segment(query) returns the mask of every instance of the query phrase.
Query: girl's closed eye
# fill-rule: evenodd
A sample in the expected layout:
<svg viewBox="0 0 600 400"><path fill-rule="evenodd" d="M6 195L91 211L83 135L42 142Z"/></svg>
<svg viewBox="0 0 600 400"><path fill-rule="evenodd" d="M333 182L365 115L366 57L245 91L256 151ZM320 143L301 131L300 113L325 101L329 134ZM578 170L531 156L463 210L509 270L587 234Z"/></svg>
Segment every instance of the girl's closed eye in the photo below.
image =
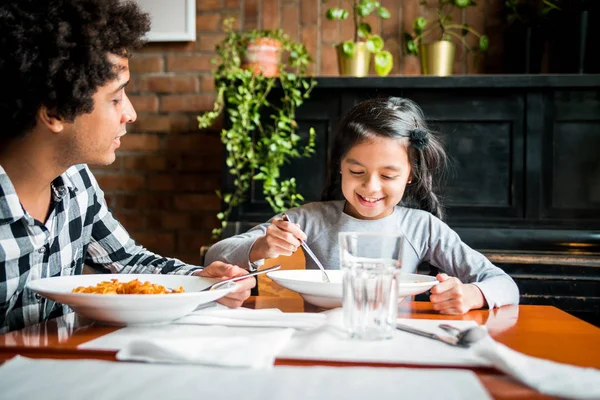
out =
<svg viewBox="0 0 600 400"><path fill-rule="evenodd" d="M392 180L397 179L399 175L393 176L382 175L382 178L388 180Z"/></svg>
<svg viewBox="0 0 600 400"><path fill-rule="evenodd" d="M357 171L349 170L350 173L354 175L360 175L364 173L363 171Z"/></svg>

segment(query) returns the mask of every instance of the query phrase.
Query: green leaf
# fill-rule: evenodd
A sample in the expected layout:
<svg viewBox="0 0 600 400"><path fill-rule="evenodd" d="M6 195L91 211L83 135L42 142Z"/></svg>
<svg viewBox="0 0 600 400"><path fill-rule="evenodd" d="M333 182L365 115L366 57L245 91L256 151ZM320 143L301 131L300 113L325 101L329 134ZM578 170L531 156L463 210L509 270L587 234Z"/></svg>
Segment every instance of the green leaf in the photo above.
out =
<svg viewBox="0 0 600 400"><path fill-rule="evenodd" d="M372 35L367 39L366 44L366 46L369 51L373 53L377 53L383 49L384 45L383 39L378 35Z"/></svg>
<svg viewBox="0 0 600 400"><path fill-rule="evenodd" d="M427 24L427 20L423 17L419 17L415 19L413 26L415 34L419 35L420 34L422 33L425 28Z"/></svg>
<svg viewBox="0 0 600 400"><path fill-rule="evenodd" d="M415 41L411 38L405 42L405 50L406 54L411 55L415 55L415 56L419 54L418 47Z"/></svg>
<svg viewBox="0 0 600 400"><path fill-rule="evenodd" d="M349 15L348 11L345 10L340 8L331 8L326 11L326 18L329 20L343 20L347 19Z"/></svg>
<svg viewBox="0 0 600 400"><path fill-rule="evenodd" d="M375 69L376 73L380 76L384 76L388 75L391 70L393 66L393 58L392 54L388 51L381 51L376 53L374 57L375 65Z"/></svg>
<svg viewBox="0 0 600 400"><path fill-rule="evenodd" d="M355 45L353 41L349 40L347 41L345 41L342 45L342 50L343 54L347 57L352 57L354 54L355 49Z"/></svg>
<svg viewBox="0 0 600 400"><path fill-rule="evenodd" d="M479 40L479 49L484 52L488 50L489 44L489 40L487 36L488 35L482 35Z"/></svg>
<svg viewBox="0 0 600 400"><path fill-rule="evenodd" d="M220 220L222 220L224 217L225 216L223 212L219 212L217 215L217 218Z"/></svg>
<svg viewBox="0 0 600 400"><path fill-rule="evenodd" d="M390 12L384 7L379 7L378 10L378 16L384 19L389 19L391 16Z"/></svg>
<svg viewBox="0 0 600 400"><path fill-rule="evenodd" d="M454 4L459 8L465 8L471 4L471 0L454 0Z"/></svg>
<svg viewBox="0 0 600 400"><path fill-rule="evenodd" d="M358 36L361 38L366 38L370 35L371 31L371 26L367 23L363 22L359 24L357 28Z"/></svg>

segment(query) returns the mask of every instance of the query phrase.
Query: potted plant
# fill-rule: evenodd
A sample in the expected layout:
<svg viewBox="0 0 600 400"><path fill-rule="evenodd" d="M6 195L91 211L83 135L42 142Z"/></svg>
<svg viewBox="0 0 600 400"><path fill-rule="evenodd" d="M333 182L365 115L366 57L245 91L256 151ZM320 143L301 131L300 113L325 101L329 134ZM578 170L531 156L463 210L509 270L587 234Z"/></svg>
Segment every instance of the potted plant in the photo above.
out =
<svg viewBox="0 0 600 400"><path fill-rule="evenodd" d="M212 231L214 238L220 238L233 209L245 201L251 180L260 180L263 184L263 194L274 212L281 212L302 202L304 198L297 191L294 177L285 179L280 176L280 166L294 158L310 156L314 152L315 140L315 131L310 127L308 142L304 142L296 132L297 126L295 119L296 109L304 103L316 83L314 79L306 77L307 68L312 61L304 45L293 41L281 31L261 31L237 32L232 27L233 19L228 19L223 23L227 35L216 47L218 57L213 61L217 66L213 73L217 95L213 110L198 117L199 128L208 128L223 111L227 113L227 122L220 135L227 153L226 164L234 186L230 192L216 191L223 204L223 210L216 215L221 225ZM271 41L276 41L280 50L287 57L277 57L276 69L271 68L272 57L267 57L267 63L262 67L256 58L248 57L248 44L256 44L258 38L267 38ZM275 93L282 93L279 98Z"/></svg>
<svg viewBox="0 0 600 400"><path fill-rule="evenodd" d="M428 20L423 17L416 18L413 25L413 33L405 32L404 36L405 42L405 53L411 55L420 55L422 74L427 75L452 76L456 46L453 41L456 40L465 45L469 52L485 52L488 48L489 41L487 36L481 34L467 24L455 23L450 15L455 8L462 9L476 5L473 0L436 0L435 18ZM465 38L469 33L479 38L477 46L472 49L467 43ZM424 40L432 34L437 39L428 43ZM423 6L428 6L428 0L423 0L419 3Z"/></svg>
<svg viewBox="0 0 600 400"><path fill-rule="evenodd" d="M389 51L384 50L384 44L383 39L379 35L372 33L372 28L364 19L375 12L380 18L387 19L390 17L390 12L377 1L371 0L354 0L351 9L354 28L354 37L336 45L338 60L338 67L340 75L363 77L369 74L370 63L371 55L373 55L375 71L379 76L387 76L393 67L393 57ZM332 7L327 10L326 14L326 18L330 20L345 20L350 16L350 12L342 8Z"/></svg>
<svg viewBox="0 0 600 400"><path fill-rule="evenodd" d="M542 69L542 60L549 34L550 17L552 13L559 10L556 0L506 0L505 5L505 11L507 23L507 28L504 33L504 68L507 73L540 73Z"/></svg>

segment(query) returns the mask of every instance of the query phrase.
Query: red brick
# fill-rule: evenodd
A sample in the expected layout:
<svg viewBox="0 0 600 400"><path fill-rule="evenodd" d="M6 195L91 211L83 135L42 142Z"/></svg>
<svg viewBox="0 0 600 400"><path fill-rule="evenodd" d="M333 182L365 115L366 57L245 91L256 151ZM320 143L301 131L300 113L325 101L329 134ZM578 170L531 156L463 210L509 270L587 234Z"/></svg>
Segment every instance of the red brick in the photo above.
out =
<svg viewBox="0 0 600 400"><path fill-rule="evenodd" d="M145 175L117 174L103 174L96 176L99 185L102 189L106 191L115 190L130 190L132 191L139 190L145 187L146 183Z"/></svg>
<svg viewBox="0 0 600 400"><path fill-rule="evenodd" d="M195 71L210 71L212 67L211 60L214 56L203 54L196 54L192 55L183 55L167 56L167 70L170 72Z"/></svg>
<svg viewBox="0 0 600 400"><path fill-rule="evenodd" d="M381 30L383 38L397 38L405 32L399 30L399 25L400 11L402 0L380 0L380 4L388 10L390 14L390 18L385 20L383 18L381 21L382 28ZM409 28L412 30L412 27Z"/></svg>
<svg viewBox="0 0 600 400"><path fill-rule="evenodd" d="M135 54L129 61L129 66L131 73L155 73L163 71L163 56L152 55L144 56L146 55Z"/></svg>
<svg viewBox="0 0 600 400"><path fill-rule="evenodd" d="M136 233L134 240L139 244L147 248L151 251L158 253L166 251L173 251L175 248L175 237L173 233L146 232L142 233ZM162 255L165 256L164 252Z"/></svg>
<svg viewBox="0 0 600 400"><path fill-rule="evenodd" d="M130 130L136 132L161 132L165 133L170 131L170 117L165 115L147 114L138 114L138 118L131 126Z"/></svg>
<svg viewBox="0 0 600 400"><path fill-rule="evenodd" d="M240 0L225 0L225 8L230 9L239 9L240 7Z"/></svg>
<svg viewBox="0 0 600 400"><path fill-rule="evenodd" d="M300 20L303 25L309 24L313 24L317 23L318 19L318 12L320 8L320 4L319 3L323 0L301 0L301 5Z"/></svg>
<svg viewBox="0 0 600 400"><path fill-rule="evenodd" d="M289 35L291 39L295 41L299 41L299 35L300 27L299 23L300 19L299 14L299 5L296 3L292 4L287 4L282 6L281 15L281 28Z"/></svg>
<svg viewBox="0 0 600 400"><path fill-rule="evenodd" d="M118 211L113 213L115 217L125 228L131 235L135 231L145 230L145 222L143 217L139 213L133 212L122 212ZM133 236L135 240L135 234L131 236Z"/></svg>
<svg viewBox="0 0 600 400"><path fill-rule="evenodd" d="M164 212L159 214L151 214L146 217L146 223L148 227L152 229L169 230L180 230L187 229L192 227L191 222L190 215L187 213Z"/></svg>
<svg viewBox="0 0 600 400"><path fill-rule="evenodd" d="M204 245L212 244L215 241L210 238L210 233L205 233L203 234L196 231L188 231L190 232L181 233L179 243L179 250L185 250L194 249L195 251L199 251L200 247Z"/></svg>
<svg viewBox="0 0 600 400"><path fill-rule="evenodd" d="M148 186L150 190L161 191L170 191L174 190L176 186L175 183L175 177L169 173L163 174L154 174L148 176ZM182 190L178 185L177 188L178 190Z"/></svg>
<svg viewBox="0 0 600 400"><path fill-rule="evenodd" d="M205 194L180 194L175 196L173 200L175 209L180 210L188 210L193 211L197 210L216 211L220 210L220 202L219 198L215 195Z"/></svg>
<svg viewBox="0 0 600 400"><path fill-rule="evenodd" d="M196 44L194 41L189 41L187 42L151 42L146 44L139 52L146 54L151 53L164 53L183 52L187 52L194 51Z"/></svg>
<svg viewBox="0 0 600 400"><path fill-rule="evenodd" d="M186 75L163 75L159 76L145 76L138 79L138 88L140 92L166 93L181 92L197 92L199 89L199 81L196 76Z"/></svg>
<svg viewBox="0 0 600 400"><path fill-rule="evenodd" d="M183 111L196 112L212 110L214 105L215 95L201 94L197 95L168 95L161 98L161 112L172 112Z"/></svg>
<svg viewBox="0 0 600 400"><path fill-rule="evenodd" d="M160 141L158 136L149 134L129 134L121 139L121 150L132 150L153 151L158 150L160 146Z"/></svg>
<svg viewBox="0 0 600 400"><path fill-rule="evenodd" d="M206 192L213 193L221 188L222 183L220 177L215 175L209 176L204 174L200 175L196 174L185 174L183 175L178 175L174 177L174 186L178 188L178 190L200 192Z"/></svg>
<svg viewBox="0 0 600 400"><path fill-rule="evenodd" d="M158 97L151 95L133 95L128 97L137 113L144 112L158 112Z"/></svg>
<svg viewBox="0 0 600 400"><path fill-rule="evenodd" d="M318 46L317 38L318 33L317 26L313 24L313 26L304 27L301 33L302 41L305 45L308 52L314 62L308 69L308 74L314 74L319 72L316 68L318 64Z"/></svg>
<svg viewBox="0 0 600 400"><path fill-rule="evenodd" d="M216 51L216 46L227 36L224 34L210 34L206 33L208 34L203 34L198 37L197 42L196 49L201 51L214 52Z"/></svg>
<svg viewBox="0 0 600 400"><path fill-rule="evenodd" d="M214 13L216 14L198 14L196 17L196 29L198 32L215 31L220 30L221 24L221 14Z"/></svg>
<svg viewBox="0 0 600 400"><path fill-rule="evenodd" d="M214 77L211 75L206 75L202 76L202 82L201 86L203 92L212 92L215 90L214 81Z"/></svg>
<svg viewBox="0 0 600 400"><path fill-rule="evenodd" d="M186 133L196 131L198 131L198 124L197 115L188 113L186 114L177 114L169 113L171 122L170 133Z"/></svg>
<svg viewBox="0 0 600 400"><path fill-rule="evenodd" d="M341 43L348 40L354 40L355 32L352 17L352 6L353 0L340 0L340 7L348 11L351 15L345 20L339 22L340 26L340 34L339 39ZM328 9L324 7L324 13ZM408 0L413 1L415 0Z"/></svg>
<svg viewBox="0 0 600 400"><path fill-rule="evenodd" d="M327 19L324 14L322 15L321 22L321 37L322 43L333 44L337 44L340 40L339 33L340 27L340 23L336 20L332 21ZM324 6L323 13L327 10Z"/></svg>
<svg viewBox="0 0 600 400"><path fill-rule="evenodd" d="M184 171L207 172L221 172L223 168L223 147L221 143L219 143L217 148L211 148L211 153L200 156L196 155L181 155L180 157L179 170ZM211 178L207 175L207 179L221 180L221 173ZM215 153L218 154L211 155Z"/></svg>
<svg viewBox="0 0 600 400"><path fill-rule="evenodd" d="M280 28L279 13L280 8L278 0L262 0L262 29L268 30L272 30Z"/></svg>
<svg viewBox="0 0 600 400"><path fill-rule="evenodd" d="M128 155L123 157L124 161L124 169L128 171L162 171L173 168L173 162L170 161L166 155L160 155L149 154L145 155Z"/></svg>
<svg viewBox="0 0 600 400"><path fill-rule="evenodd" d="M161 211L172 209L173 205L172 194L159 194L151 193L153 194L131 195L119 196L117 204L124 209L147 210L156 210Z"/></svg>
<svg viewBox="0 0 600 400"><path fill-rule="evenodd" d="M244 24L243 29L247 31L247 30L258 29L258 0L244 0L243 18Z"/></svg>
<svg viewBox="0 0 600 400"><path fill-rule="evenodd" d="M216 11L220 10L223 6L223 0L199 0L196 2L197 10L200 11Z"/></svg>
<svg viewBox="0 0 600 400"><path fill-rule="evenodd" d="M321 62L320 75L327 76L335 76L339 75L337 60L337 54L336 50L334 46L330 44L323 44L321 48Z"/></svg>
<svg viewBox="0 0 600 400"><path fill-rule="evenodd" d="M175 136L170 136L166 138L165 148L169 151L174 151L178 153L193 153L196 155L210 155L214 154L214 149L219 148L222 146L219 135L215 135L201 134L199 131L198 134L183 135Z"/></svg>

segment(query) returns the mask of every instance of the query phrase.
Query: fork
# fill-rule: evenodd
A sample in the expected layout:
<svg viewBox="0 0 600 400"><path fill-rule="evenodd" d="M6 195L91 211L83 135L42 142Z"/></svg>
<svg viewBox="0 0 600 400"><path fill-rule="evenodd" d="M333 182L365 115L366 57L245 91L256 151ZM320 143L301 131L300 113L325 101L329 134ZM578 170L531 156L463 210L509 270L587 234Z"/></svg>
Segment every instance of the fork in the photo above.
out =
<svg viewBox="0 0 600 400"><path fill-rule="evenodd" d="M216 282L201 290L199 292L207 291L215 289L227 283L245 279L249 277L277 270L281 268L280 264L275 266L268 268L251 272L247 274L230 278L220 281Z"/></svg>
<svg viewBox="0 0 600 400"><path fill-rule="evenodd" d="M326 282L332 282L327 274L325 269L321 263L316 256L305 242L306 241L300 240L302 248L304 249L307 254L308 254L321 270L323 274L323 281ZM293 223L286 214L282 215L283 220Z"/></svg>

